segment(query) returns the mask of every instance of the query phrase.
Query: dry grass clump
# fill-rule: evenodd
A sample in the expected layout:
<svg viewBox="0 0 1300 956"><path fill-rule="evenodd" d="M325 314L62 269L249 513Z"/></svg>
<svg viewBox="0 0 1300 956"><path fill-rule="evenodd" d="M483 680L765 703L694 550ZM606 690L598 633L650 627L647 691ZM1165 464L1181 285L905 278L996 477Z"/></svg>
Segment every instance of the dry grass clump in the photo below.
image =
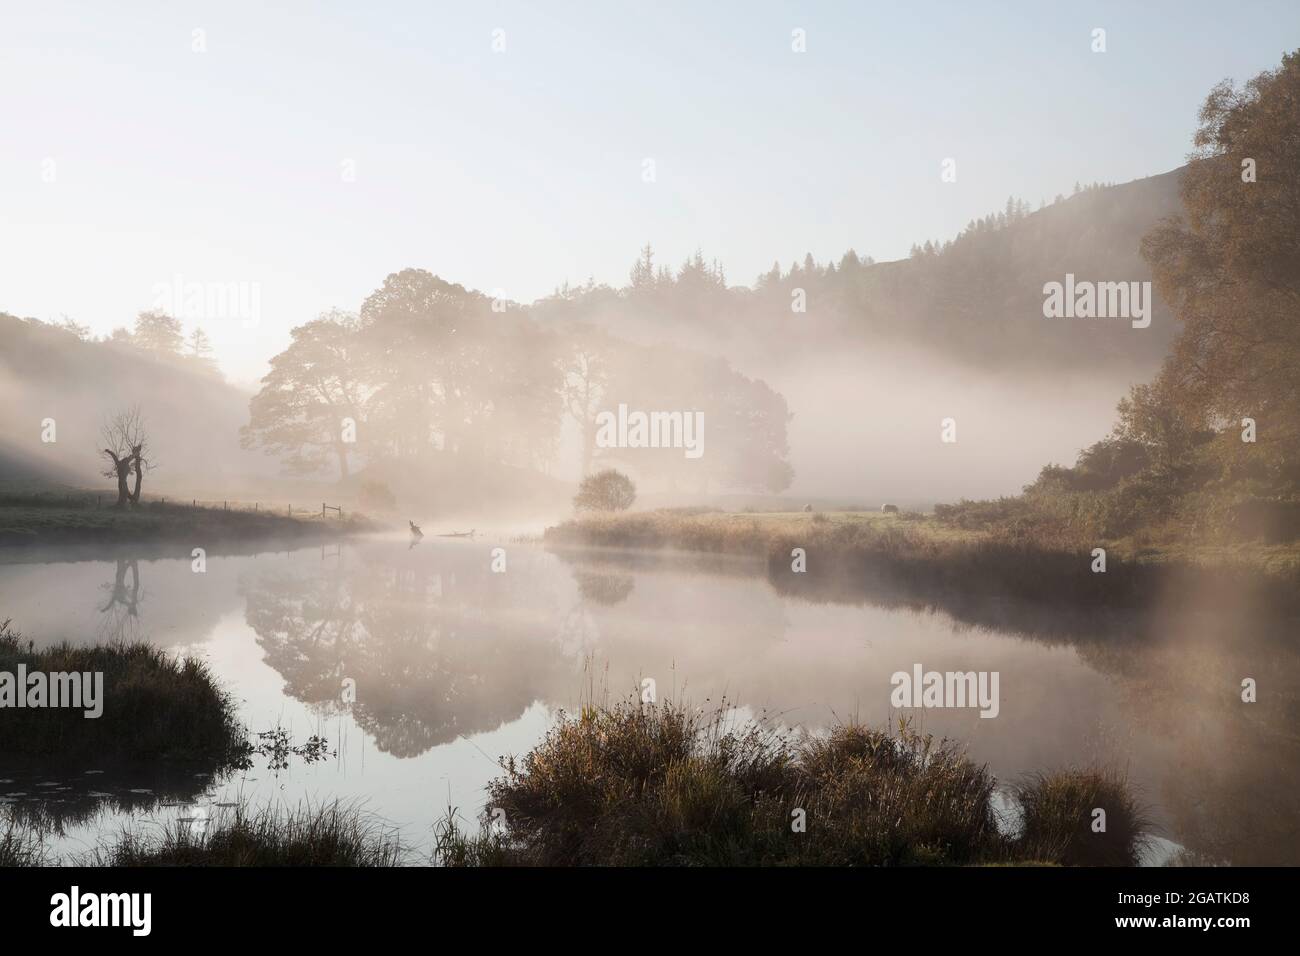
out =
<svg viewBox="0 0 1300 956"><path fill-rule="evenodd" d="M1026 850L1039 858L1073 866L1136 866L1149 841L1149 823L1122 775L1113 771L1073 769L1050 775L1038 774L1018 789L1017 795L1025 816L1020 842ZM1105 831L1100 833L1094 830L1097 808L1105 811Z"/></svg>
<svg viewBox="0 0 1300 956"><path fill-rule="evenodd" d="M576 716L562 714L544 740L523 758L503 760L504 776L490 784L483 830L467 835L451 813L438 829L435 862L450 866L555 865L958 865L1047 860L1042 842L1017 842L1000 833L992 801L995 782L985 767L973 763L953 744L902 727L891 733L849 723L834 728L827 736L795 737L752 722L736 722L725 705L708 712L670 704L645 704L633 699L611 707L586 707ZM1073 806L1053 804L1046 812L1072 812Z"/></svg>

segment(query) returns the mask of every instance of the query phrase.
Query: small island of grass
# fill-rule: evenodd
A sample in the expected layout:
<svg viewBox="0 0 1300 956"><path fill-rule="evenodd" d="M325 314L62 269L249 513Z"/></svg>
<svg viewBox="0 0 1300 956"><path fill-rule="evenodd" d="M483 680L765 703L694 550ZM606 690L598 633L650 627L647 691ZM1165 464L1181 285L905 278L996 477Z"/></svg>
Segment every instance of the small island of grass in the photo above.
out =
<svg viewBox="0 0 1300 956"><path fill-rule="evenodd" d="M67 764L148 761L199 761L220 763L247 748L245 730L237 721L234 701L220 686L205 664L195 659L177 659L146 643L120 643L83 647L63 643L39 649L4 624L0 622L0 676L7 676L12 699L0 705L0 754L24 758L45 758ZM57 675L65 675L64 692L77 688L77 706L51 706ZM18 706L18 694L29 704L37 674L44 687L42 706Z"/></svg>

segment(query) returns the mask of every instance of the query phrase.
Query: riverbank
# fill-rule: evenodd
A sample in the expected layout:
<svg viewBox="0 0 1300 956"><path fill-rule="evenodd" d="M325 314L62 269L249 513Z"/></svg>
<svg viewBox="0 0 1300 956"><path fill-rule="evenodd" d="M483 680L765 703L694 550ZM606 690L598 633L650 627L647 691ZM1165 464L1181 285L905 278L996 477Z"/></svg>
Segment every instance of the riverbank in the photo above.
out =
<svg viewBox="0 0 1300 956"><path fill-rule="evenodd" d="M136 507L97 506L94 496L78 499L0 498L0 548L39 545L88 544L118 545L123 543L181 541L197 547L255 539L326 540L383 529L379 524L361 515L322 518L319 513L297 513L201 506L150 500Z"/></svg>
<svg viewBox="0 0 1300 956"><path fill-rule="evenodd" d="M969 595L1067 609L1141 610L1180 595L1230 594L1236 600L1279 611L1300 610L1300 548L1246 544L1234 548L1138 547L1129 542L1039 542L1030 537L960 529L927 514L827 513L696 513L667 510L589 515L547 529L543 540L549 548L645 549L746 556L762 561L777 590L818 600L852 600L877 595L886 600L945 605ZM1104 571L1100 570L1094 548L1106 550Z"/></svg>

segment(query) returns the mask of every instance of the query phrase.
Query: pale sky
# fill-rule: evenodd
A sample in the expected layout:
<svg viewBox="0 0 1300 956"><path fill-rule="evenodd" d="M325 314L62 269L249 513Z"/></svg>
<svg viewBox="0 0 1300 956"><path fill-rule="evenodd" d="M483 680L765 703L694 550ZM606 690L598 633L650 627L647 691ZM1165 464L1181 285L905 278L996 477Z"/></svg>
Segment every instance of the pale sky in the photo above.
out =
<svg viewBox="0 0 1300 956"><path fill-rule="evenodd" d="M418 266L470 287L528 302L568 280L623 284L638 248L648 240L675 267L698 246L723 264L732 283L749 284L775 260L838 258L849 247L883 260L905 256L912 242L949 237L1014 194L1036 204L1083 181L1123 181L1168 170L1184 162L1199 105L1215 81L1249 78L1300 45L1300 2L995 3L407 3L1 3L0 11L0 310L51 321L65 314L103 334L154 304L161 286L236 284L261 304L257 323L224 313L201 320L232 380L249 385L286 341L289 329L334 306L352 309L392 271ZM941 162L956 159L957 183L940 182ZM1091 52L1097 27L1106 29L1106 53ZM791 50L795 29L806 30L806 53ZM655 182L642 180L646 159L654 161Z"/></svg>

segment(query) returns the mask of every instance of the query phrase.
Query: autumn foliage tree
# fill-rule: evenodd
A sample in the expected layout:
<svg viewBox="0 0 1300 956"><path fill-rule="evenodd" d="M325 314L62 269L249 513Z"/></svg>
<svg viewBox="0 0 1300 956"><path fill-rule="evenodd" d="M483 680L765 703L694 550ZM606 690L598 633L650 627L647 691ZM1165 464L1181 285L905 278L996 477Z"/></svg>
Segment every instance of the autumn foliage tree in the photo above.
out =
<svg viewBox="0 0 1300 956"><path fill-rule="evenodd" d="M1121 408L1123 430L1153 448L1157 459L1169 462L1187 454L1200 437L1217 432L1224 440L1216 443L1224 476L1252 477L1275 490L1300 488L1300 302L1300 51L1285 56L1279 69L1262 73L1238 89L1226 80L1214 88L1203 105L1193 153L1181 187L1185 216L1165 221L1143 240L1143 254L1152 266L1157 287L1183 324L1181 331L1156 383L1136 389ZM1243 443L1238 435L1244 418L1255 421L1255 443Z"/></svg>

